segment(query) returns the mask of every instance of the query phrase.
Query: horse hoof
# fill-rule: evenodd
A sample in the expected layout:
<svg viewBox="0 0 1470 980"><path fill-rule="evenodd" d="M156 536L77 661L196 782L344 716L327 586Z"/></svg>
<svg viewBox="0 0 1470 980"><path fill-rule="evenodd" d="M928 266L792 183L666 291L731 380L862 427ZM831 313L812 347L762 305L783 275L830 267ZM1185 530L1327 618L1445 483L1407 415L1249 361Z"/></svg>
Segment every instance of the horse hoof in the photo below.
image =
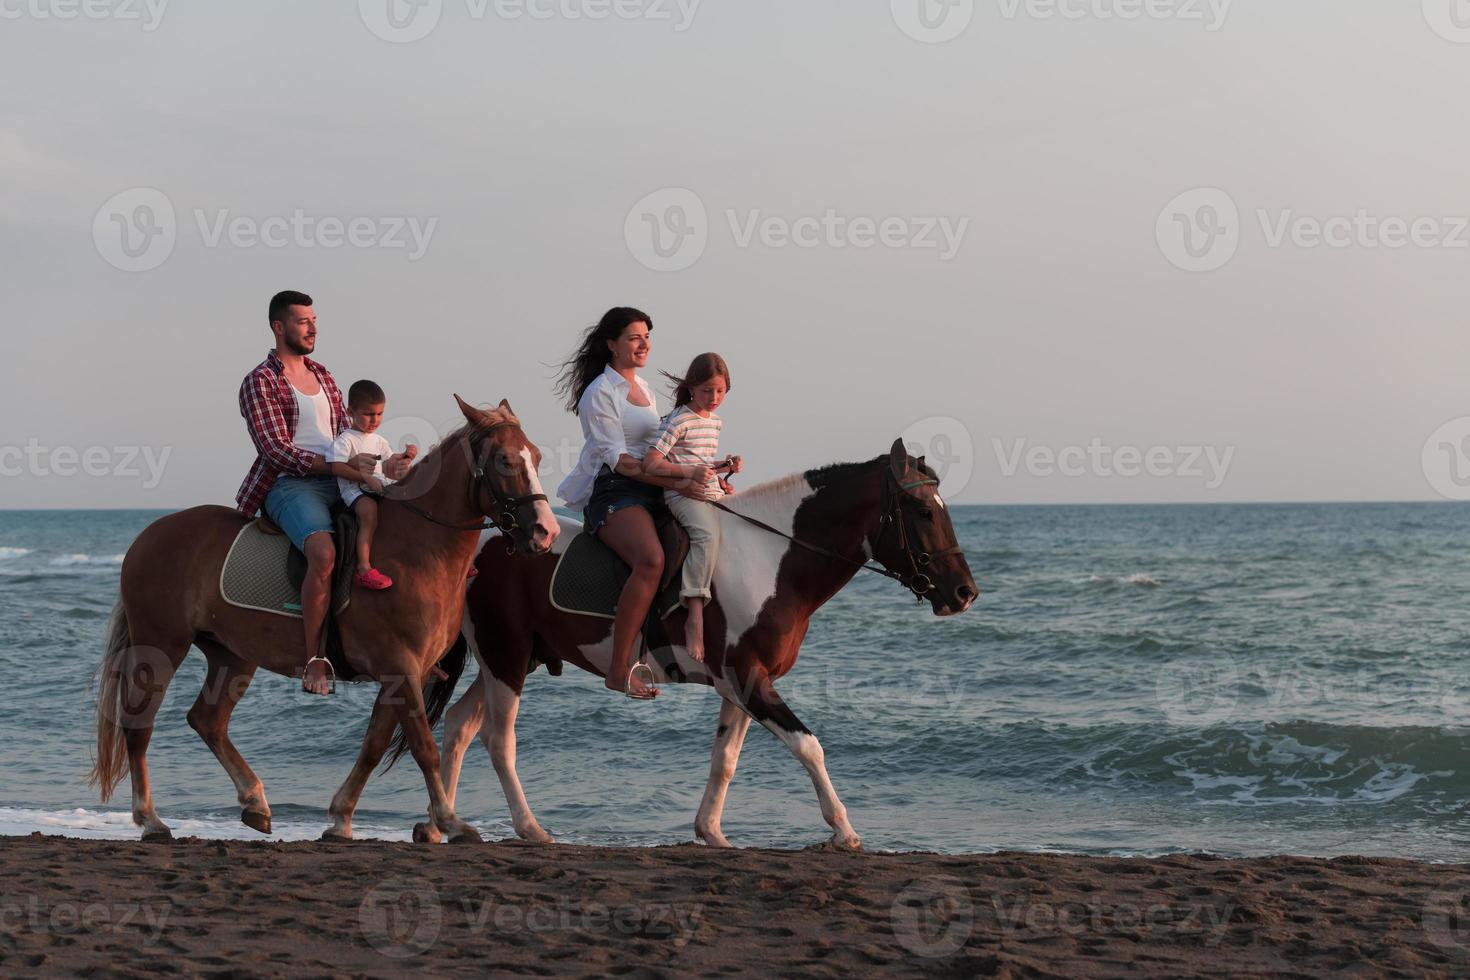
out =
<svg viewBox="0 0 1470 980"><path fill-rule="evenodd" d="M550 834L538 827L530 831L522 832L518 831L517 833L520 838L530 843L539 844L554 844L555 840Z"/></svg>
<svg viewBox="0 0 1470 980"><path fill-rule="evenodd" d="M244 810L241 816L241 821L247 826L261 833L267 834L271 832L271 817L268 812L256 810Z"/></svg>
<svg viewBox="0 0 1470 980"><path fill-rule="evenodd" d="M414 824L412 838L415 843L438 843L441 838L439 831L430 823L423 822Z"/></svg>
<svg viewBox="0 0 1470 980"><path fill-rule="evenodd" d="M467 831L460 833L450 838L449 842L453 844L483 844L483 839L479 833L471 829Z"/></svg>
<svg viewBox="0 0 1470 980"><path fill-rule="evenodd" d="M173 836L171 832L168 828L164 827L159 829L147 830L142 834L142 842L149 843L165 842L173 840Z"/></svg>
<svg viewBox="0 0 1470 980"><path fill-rule="evenodd" d="M322 833L320 840L324 842L348 843L352 841L351 835L342 834L331 829L328 829Z"/></svg>

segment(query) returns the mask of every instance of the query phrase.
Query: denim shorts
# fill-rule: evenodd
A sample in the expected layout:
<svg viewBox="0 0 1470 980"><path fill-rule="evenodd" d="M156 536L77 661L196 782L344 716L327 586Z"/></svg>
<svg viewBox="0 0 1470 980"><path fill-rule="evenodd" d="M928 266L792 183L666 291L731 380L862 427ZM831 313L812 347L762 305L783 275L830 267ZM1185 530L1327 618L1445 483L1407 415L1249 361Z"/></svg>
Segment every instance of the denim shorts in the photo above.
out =
<svg viewBox="0 0 1470 980"><path fill-rule="evenodd" d="M631 506L643 507L654 518L658 520L665 508L662 488L613 472L605 465L594 482L591 497L584 511L584 531L595 536L614 513Z"/></svg>
<svg viewBox="0 0 1470 980"><path fill-rule="evenodd" d="M276 480L265 500L263 509L268 517L282 529L298 550L304 551L306 538L315 533L333 531L332 507L340 498L336 479L328 476L321 477L313 476L300 477L280 476Z"/></svg>

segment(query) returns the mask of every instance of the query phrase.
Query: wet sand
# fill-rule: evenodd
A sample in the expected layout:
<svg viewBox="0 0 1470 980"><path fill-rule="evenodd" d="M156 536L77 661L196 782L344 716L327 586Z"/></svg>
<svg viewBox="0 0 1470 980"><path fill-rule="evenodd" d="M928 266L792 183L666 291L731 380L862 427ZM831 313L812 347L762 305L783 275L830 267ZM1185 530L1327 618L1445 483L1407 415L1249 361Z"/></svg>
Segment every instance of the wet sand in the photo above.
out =
<svg viewBox="0 0 1470 980"><path fill-rule="evenodd" d="M1470 867L1363 858L1227 860L1200 856L1118 859L1055 855L848 854L828 851L714 850L692 845L631 849L566 846L261 843L185 840L149 845L36 836L0 839L0 973L7 975L398 976L570 975L671 976L693 974L849 977L856 974L1031 977L1154 976L1470 976Z"/></svg>

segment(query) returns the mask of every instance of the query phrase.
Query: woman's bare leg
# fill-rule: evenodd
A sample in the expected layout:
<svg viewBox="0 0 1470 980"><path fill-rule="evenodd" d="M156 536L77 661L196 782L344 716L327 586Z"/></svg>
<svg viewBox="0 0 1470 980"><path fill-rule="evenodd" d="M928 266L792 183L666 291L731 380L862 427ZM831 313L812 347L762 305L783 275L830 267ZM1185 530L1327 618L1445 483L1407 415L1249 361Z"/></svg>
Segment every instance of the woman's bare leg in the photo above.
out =
<svg viewBox="0 0 1470 980"><path fill-rule="evenodd" d="M604 681L607 688L620 692L626 690L635 697L651 698L658 694L657 688L648 685L636 677L629 680L634 641L643 627L663 570L662 548L651 515L642 507L630 506L612 514L597 534L599 539L616 553L630 567L630 575L619 598L614 624L612 659Z"/></svg>

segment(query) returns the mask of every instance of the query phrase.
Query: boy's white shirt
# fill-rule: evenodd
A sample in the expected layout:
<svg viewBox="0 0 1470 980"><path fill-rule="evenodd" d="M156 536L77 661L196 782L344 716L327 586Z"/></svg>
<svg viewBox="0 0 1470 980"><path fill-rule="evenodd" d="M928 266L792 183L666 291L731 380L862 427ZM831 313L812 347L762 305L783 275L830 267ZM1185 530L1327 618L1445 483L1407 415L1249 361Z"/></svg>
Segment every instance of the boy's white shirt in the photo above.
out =
<svg viewBox="0 0 1470 980"><path fill-rule="evenodd" d="M354 456L364 453L381 456L375 465L373 474L386 486L394 482L384 476L383 463L394 454L390 443L378 433L365 433L350 427L337 436L331 447L328 457L328 463L349 463ZM361 495L362 487L358 482L338 478L339 491L346 499Z"/></svg>

